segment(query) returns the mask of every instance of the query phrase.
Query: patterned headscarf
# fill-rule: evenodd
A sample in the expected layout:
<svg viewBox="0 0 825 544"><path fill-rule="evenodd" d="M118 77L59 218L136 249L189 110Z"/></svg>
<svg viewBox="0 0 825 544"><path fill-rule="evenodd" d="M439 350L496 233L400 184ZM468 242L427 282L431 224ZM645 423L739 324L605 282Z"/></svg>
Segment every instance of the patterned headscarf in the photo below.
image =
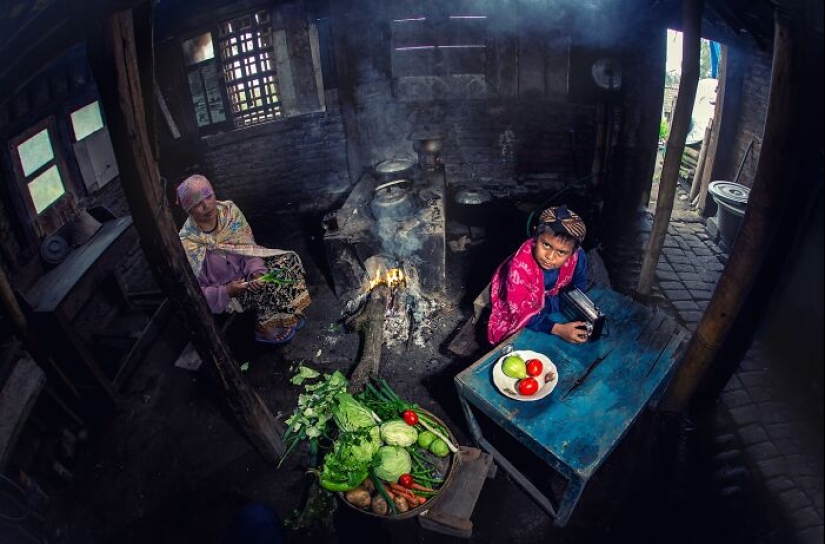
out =
<svg viewBox="0 0 825 544"><path fill-rule="evenodd" d="M217 251L252 257L267 257L294 252L290 251L266 248L257 244L254 239L251 228L241 210L231 201L218 201L216 205L218 218L218 225L214 232L206 233L199 228L191 216L187 219L179 233L180 238L188 260L196 276L200 274L208 250Z"/></svg>
<svg viewBox="0 0 825 544"><path fill-rule="evenodd" d="M577 240L580 245L583 241L586 234L586 227L581 217L573 211L567 209L566 205L562 205L557 207L550 207L542 212L538 220L542 223L549 223L554 232L565 233L571 236Z"/></svg>
<svg viewBox="0 0 825 544"><path fill-rule="evenodd" d="M183 209L188 212L193 207L209 196L214 195L214 191L208 179L202 175L197 174L188 177L178 186L176 191L178 200Z"/></svg>

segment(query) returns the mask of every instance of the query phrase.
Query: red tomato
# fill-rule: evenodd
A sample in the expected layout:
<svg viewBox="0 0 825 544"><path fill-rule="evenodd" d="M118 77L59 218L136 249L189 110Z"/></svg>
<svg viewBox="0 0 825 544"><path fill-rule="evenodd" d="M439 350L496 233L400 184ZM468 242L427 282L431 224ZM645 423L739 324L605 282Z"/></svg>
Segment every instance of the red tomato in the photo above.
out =
<svg viewBox="0 0 825 544"><path fill-rule="evenodd" d="M529 376L537 376L541 374L543 370L543 366L540 360L536 359L529 359L526 364L526 370Z"/></svg>
<svg viewBox="0 0 825 544"><path fill-rule="evenodd" d="M398 482L402 486L407 488L411 488L415 482L412 476L408 473L404 473L399 477Z"/></svg>
<svg viewBox="0 0 825 544"><path fill-rule="evenodd" d="M531 377L520 380L518 383L518 390L521 395L525 396L529 396L534 394L539 390L539 385L536 379Z"/></svg>
<svg viewBox="0 0 825 544"><path fill-rule="evenodd" d="M418 416L414 411L410 410L405 410L402 414L402 418L408 425L413 426L418 423Z"/></svg>

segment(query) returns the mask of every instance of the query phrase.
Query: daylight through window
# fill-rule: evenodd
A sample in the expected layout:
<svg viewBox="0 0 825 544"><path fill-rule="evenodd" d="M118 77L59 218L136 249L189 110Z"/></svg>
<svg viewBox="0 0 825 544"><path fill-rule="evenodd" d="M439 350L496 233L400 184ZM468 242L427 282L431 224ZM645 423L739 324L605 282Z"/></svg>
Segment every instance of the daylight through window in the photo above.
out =
<svg viewBox="0 0 825 544"><path fill-rule="evenodd" d="M232 108L232 112L238 126L250 125L274 119L282 115L275 65L272 29L269 12L261 11L254 14L232 20L221 24L219 32L219 47L227 93Z"/></svg>
<svg viewBox="0 0 825 544"><path fill-rule="evenodd" d="M60 198L65 192L63 181L57 165L48 129L44 129L17 145L17 151L23 173L35 210L39 214Z"/></svg>

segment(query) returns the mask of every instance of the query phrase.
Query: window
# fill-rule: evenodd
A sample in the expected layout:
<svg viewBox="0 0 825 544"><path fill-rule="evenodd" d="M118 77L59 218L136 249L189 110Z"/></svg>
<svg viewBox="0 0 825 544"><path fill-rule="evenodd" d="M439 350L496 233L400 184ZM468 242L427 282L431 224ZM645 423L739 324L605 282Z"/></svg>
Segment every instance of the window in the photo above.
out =
<svg viewBox="0 0 825 544"><path fill-rule="evenodd" d="M392 60L394 77L475 74L485 74L486 25L488 17L477 14L453 14L442 17L414 15L393 19L392 24Z"/></svg>
<svg viewBox="0 0 825 544"><path fill-rule="evenodd" d="M73 111L70 116L74 137L73 149L86 187L89 191L96 191L105 185L117 176L119 172L108 130L104 123L99 102L94 101Z"/></svg>
<svg viewBox="0 0 825 544"><path fill-rule="evenodd" d="M222 84L215 59L211 33L207 32L183 42L184 59L187 66L187 76L195 114L197 125L201 127L227 121L222 91Z"/></svg>
<svg viewBox="0 0 825 544"><path fill-rule="evenodd" d="M219 44L226 87L236 125L250 125L273 119L281 115L281 111L275 67L273 36L269 15L265 10L220 24Z"/></svg>
<svg viewBox="0 0 825 544"><path fill-rule="evenodd" d="M392 36L391 46L392 72L396 91L400 98L424 99L433 98L483 98L486 94L486 48L487 16L475 10L463 11L448 7L446 12L423 11L408 3L395 11L390 23Z"/></svg>
<svg viewBox="0 0 825 544"><path fill-rule="evenodd" d="M220 20L209 30L181 41L181 51L197 126L204 133L223 130L229 127L247 127L287 117L325 110L323 67L334 70L329 48L331 36L328 26L309 20L302 3L284 5L276 9L263 9L230 19ZM272 27L276 17L279 27Z"/></svg>
<svg viewBox="0 0 825 544"><path fill-rule="evenodd" d="M217 30L217 39L219 59L216 59L212 32L207 32L183 42L182 46L188 81L197 123L200 128L228 121L227 108L236 126L246 126L272 120L282 115L274 54L273 33L268 11L260 11L255 13L220 23Z"/></svg>
<svg viewBox="0 0 825 544"><path fill-rule="evenodd" d="M17 145L16 149L21 169L32 205L35 211L39 215L66 193L66 191L52 144L49 127L47 126L26 139Z"/></svg>

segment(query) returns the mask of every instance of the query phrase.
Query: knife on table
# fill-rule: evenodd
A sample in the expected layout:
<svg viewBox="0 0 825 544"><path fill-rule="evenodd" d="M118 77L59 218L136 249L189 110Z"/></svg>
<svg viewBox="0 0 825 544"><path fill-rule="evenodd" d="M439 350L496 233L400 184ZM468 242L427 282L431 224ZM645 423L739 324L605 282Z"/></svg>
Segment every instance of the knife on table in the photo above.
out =
<svg viewBox="0 0 825 544"><path fill-rule="evenodd" d="M615 348L612 348L603 355L596 358L591 362L583 374L576 379L573 384L562 397L562 400L566 399L571 393L583 384L594 370L600 364L610 355Z"/></svg>

